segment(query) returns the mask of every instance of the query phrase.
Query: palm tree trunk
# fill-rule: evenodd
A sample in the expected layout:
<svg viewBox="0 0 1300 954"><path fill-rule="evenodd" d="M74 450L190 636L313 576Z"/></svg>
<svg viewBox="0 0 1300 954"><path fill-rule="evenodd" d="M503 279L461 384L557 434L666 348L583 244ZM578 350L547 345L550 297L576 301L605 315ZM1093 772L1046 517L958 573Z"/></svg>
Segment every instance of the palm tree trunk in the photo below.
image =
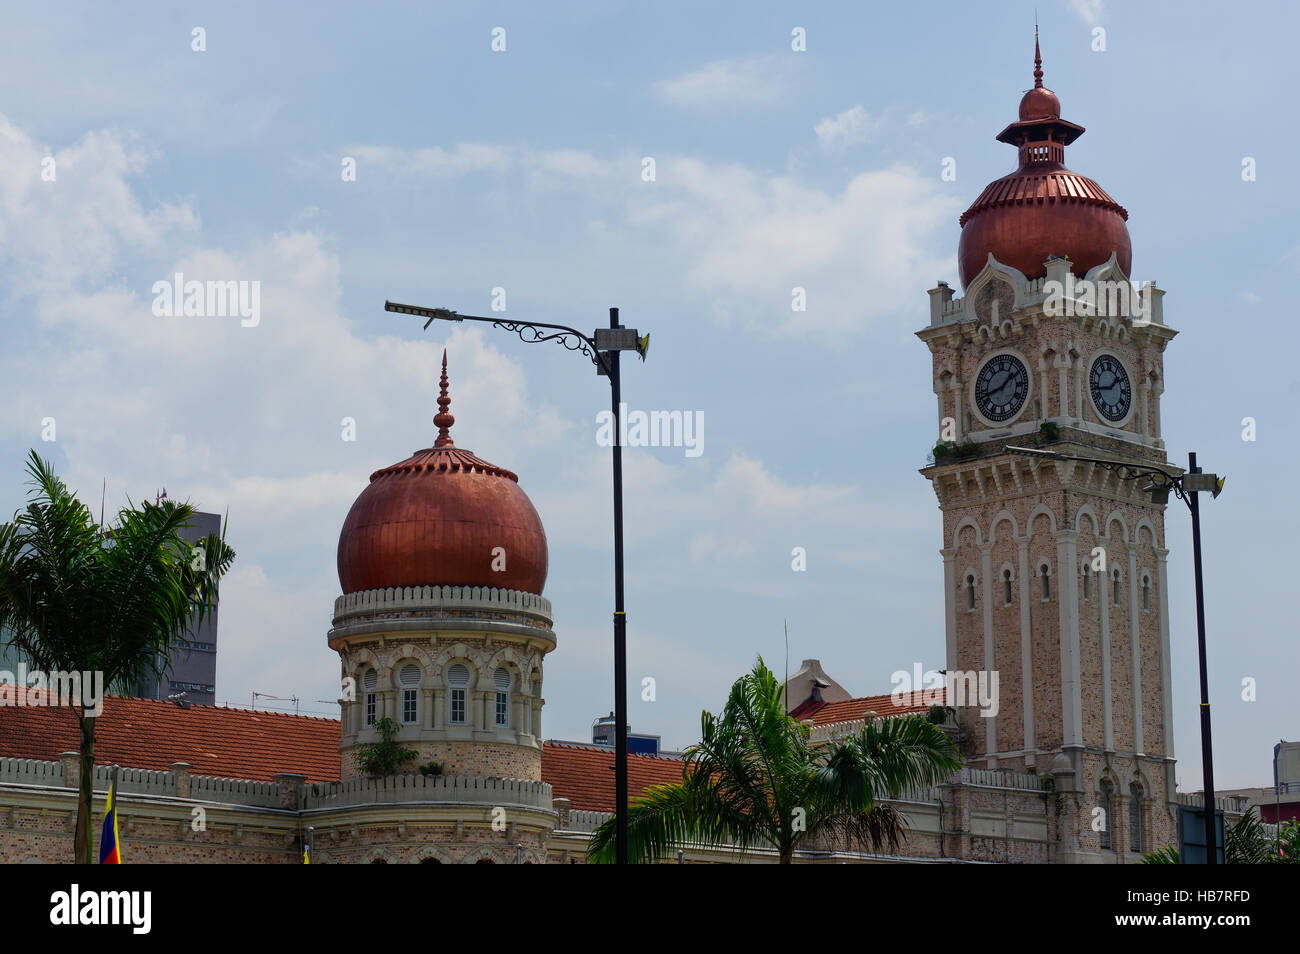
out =
<svg viewBox="0 0 1300 954"><path fill-rule="evenodd" d="M78 804L74 846L74 863L83 864L92 864L93 833L91 826L92 802L93 802L95 719L78 712L80 728L80 771Z"/></svg>

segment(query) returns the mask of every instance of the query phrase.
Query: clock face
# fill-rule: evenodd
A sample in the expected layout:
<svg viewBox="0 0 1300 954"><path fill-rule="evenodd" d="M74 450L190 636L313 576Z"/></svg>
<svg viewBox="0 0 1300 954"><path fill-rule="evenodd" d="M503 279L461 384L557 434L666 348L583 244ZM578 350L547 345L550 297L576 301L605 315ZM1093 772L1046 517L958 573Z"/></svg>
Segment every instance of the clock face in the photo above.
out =
<svg viewBox="0 0 1300 954"><path fill-rule="evenodd" d="M1128 416L1132 403L1132 388L1128 374L1120 360L1110 354L1101 354L1093 361L1089 377L1091 397L1098 412L1104 420L1114 423L1124 420Z"/></svg>
<svg viewBox="0 0 1300 954"><path fill-rule="evenodd" d="M987 420L996 423L1007 422L1016 416L1025 405L1029 389L1029 375L1022 361L1012 354L999 354L989 359L981 368L975 382L975 401L979 411Z"/></svg>

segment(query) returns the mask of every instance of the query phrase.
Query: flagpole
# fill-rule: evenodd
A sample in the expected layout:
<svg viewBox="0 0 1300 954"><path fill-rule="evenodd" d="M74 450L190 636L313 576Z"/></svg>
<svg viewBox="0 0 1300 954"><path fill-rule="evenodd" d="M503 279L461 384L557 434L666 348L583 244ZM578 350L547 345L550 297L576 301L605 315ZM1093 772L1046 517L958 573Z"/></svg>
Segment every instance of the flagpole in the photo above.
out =
<svg viewBox="0 0 1300 954"><path fill-rule="evenodd" d="M110 784L107 796L105 816L101 831L100 848L100 864L109 863L122 864L122 854L117 821L118 812L117 799L117 791L119 776L119 766L115 763L110 770Z"/></svg>
<svg viewBox="0 0 1300 954"><path fill-rule="evenodd" d="M110 794L112 813L112 824L114 848L116 852L118 865L122 863L122 846L120 842L118 819L118 791L120 766L116 763L112 766L110 780Z"/></svg>

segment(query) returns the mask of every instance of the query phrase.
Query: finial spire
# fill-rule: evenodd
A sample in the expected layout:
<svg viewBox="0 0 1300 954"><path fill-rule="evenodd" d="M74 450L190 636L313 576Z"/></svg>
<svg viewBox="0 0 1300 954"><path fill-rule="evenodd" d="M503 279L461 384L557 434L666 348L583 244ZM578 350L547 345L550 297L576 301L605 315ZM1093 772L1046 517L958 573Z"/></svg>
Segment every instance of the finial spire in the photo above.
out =
<svg viewBox="0 0 1300 954"><path fill-rule="evenodd" d="M455 446L449 434L449 428L454 424L455 418L448 411L450 400L448 392L447 359L446 351L444 348L440 386L440 395L437 401L440 410L433 419L433 423L439 428L439 433L435 443L435 447L444 447Z"/></svg>
<svg viewBox="0 0 1300 954"><path fill-rule="evenodd" d="M1042 88L1043 84L1042 80L1043 76L1042 63L1039 45L1038 30L1037 22L1035 25L1035 67L1033 75L1035 80L1034 88Z"/></svg>

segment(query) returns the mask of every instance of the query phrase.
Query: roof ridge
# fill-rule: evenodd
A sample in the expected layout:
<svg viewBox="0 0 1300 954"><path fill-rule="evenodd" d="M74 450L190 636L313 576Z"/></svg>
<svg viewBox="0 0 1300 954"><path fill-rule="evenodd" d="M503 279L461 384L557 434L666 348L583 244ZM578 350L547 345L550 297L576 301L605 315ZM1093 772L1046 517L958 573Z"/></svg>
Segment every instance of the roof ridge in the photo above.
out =
<svg viewBox="0 0 1300 954"><path fill-rule="evenodd" d="M1076 203L1084 205L1096 205L1114 210L1127 220L1129 212L1111 197L1094 179L1062 166L1048 169L1020 168L989 183L959 219L959 225L964 226L975 215L990 208L1006 205L1046 202Z"/></svg>
<svg viewBox="0 0 1300 954"><path fill-rule="evenodd" d="M105 695L103 702L113 700L124 703L149 704L165 706L182 711L198 709L207 709L225 712L280 716L300 720L308 720L338 724L341 720L324 716L316 716L267 710L247 709L226 705L192 702L187 702L185 706L178 706L175 700L162 700L136 696Z"/></svg>
<svg viewBox="0 0 1300 954"><path fill-rule="evenodd" d="M482 459L469 450L451 445L417 449L408 458L375 471L369 476L372 482L379 477L405 473L430 473L435 474L465 472L481 472L490 476L504 477L518 483L518 476L514 472Z"/></svg>

